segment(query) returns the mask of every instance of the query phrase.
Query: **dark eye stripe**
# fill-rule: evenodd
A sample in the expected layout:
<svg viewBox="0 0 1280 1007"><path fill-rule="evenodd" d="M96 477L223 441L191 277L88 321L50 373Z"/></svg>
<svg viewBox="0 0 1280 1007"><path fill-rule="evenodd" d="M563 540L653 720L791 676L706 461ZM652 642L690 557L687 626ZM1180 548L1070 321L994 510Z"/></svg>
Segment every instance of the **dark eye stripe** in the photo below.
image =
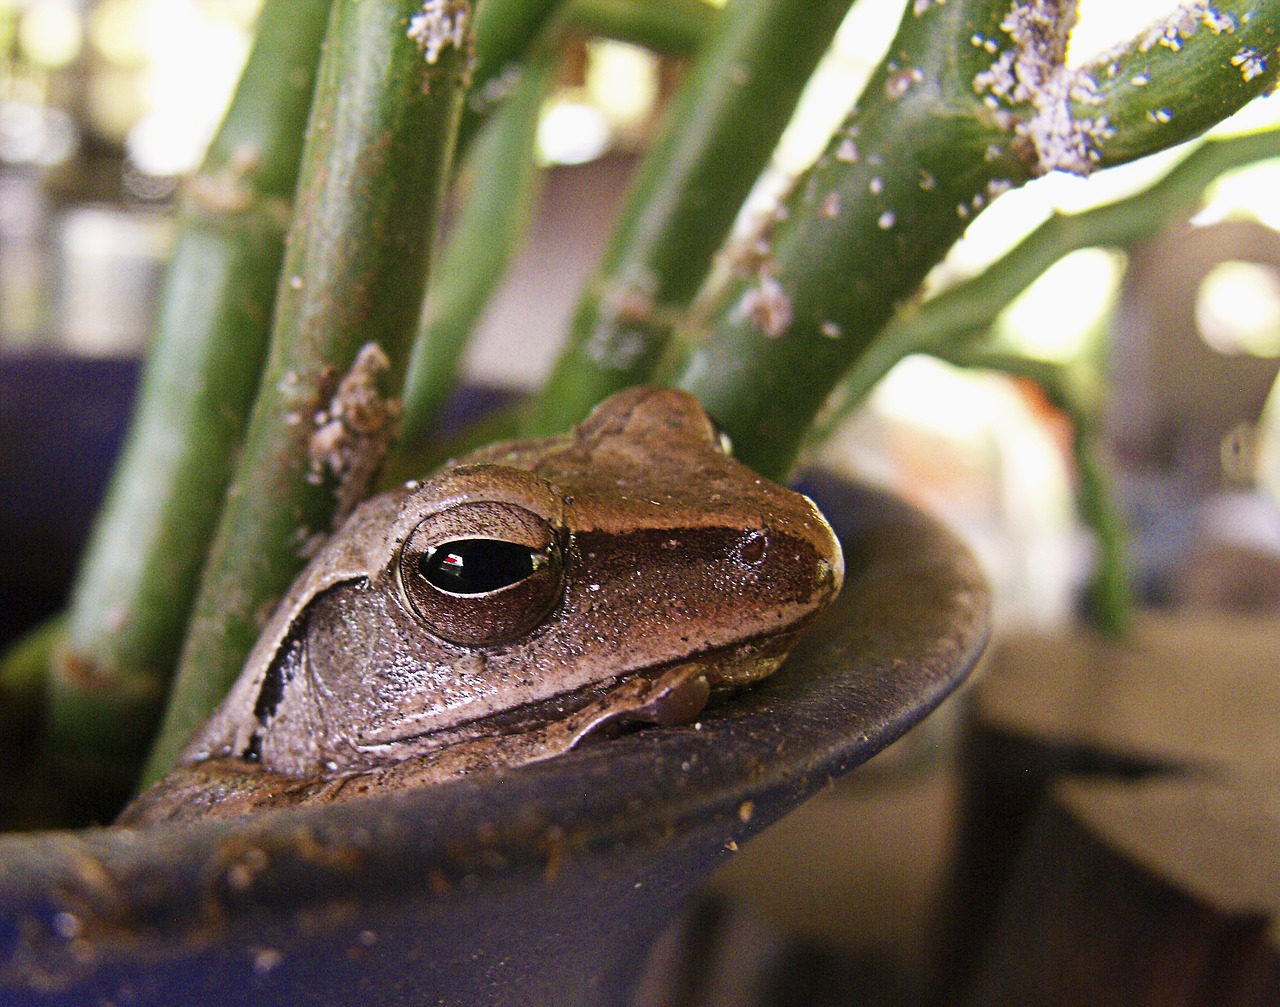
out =
<svg viewBox="0 0 1280 1007"><path fill-rule="evenodd" d="M418 561L419 572L434 588L454 594L475 595L493 592L520 582L538 570L542 557L527 546L495 539L469 539L451 542L428 550Z"/></svg>

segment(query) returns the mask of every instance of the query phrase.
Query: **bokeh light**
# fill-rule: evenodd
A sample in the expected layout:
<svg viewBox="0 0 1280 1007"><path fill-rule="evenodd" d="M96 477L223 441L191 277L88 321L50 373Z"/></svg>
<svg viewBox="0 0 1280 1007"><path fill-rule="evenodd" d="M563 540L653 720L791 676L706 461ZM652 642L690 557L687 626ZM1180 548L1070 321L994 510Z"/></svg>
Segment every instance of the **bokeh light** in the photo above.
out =
<svg viewBox="0 0 1280 1007"><path fill-rule="evenodd" d="M566 92L549 101L543 112L537 133L538 153L543 163L569 165L588 162L601 156L608 148L610 136L609 124L601 110L580 96Z"/></svg>
<svg viewBox="0 0 1280 1007"><path fill-rule="evenodd" d="M35 65L48 69L62 68L72 63L80 52L83 36L83 23L78 7L69 0L35 0L22 11L17 22L17 39L23 55Z"/></svg>
<svg viewBox="0 0 1280 1007"><path fill-rule="evenodd" d="M639 128L653 111L658 96L658 59L649 51L637 46L609 40L596 40L588 44L588 59L584 85L587 98L606 118L615 131Z"/></svg>
<svg viewBox="0 0 1280 1007"><path fill-rule="evenodd" d="M1213 349L1226 355L1248 355L1269 358L1280 356L1280 277L1273 266L1243 261L1228 261L1217 264L1205 277L1198 288L1195 311L1196 323L1202 339Z"/></svg>

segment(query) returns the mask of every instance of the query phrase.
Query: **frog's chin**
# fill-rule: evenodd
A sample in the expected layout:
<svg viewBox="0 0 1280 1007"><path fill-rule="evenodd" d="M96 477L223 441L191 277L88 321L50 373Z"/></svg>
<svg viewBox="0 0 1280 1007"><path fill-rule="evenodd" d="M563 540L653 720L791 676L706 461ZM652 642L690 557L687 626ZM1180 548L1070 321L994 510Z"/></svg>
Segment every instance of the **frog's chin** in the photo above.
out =
<svg viewBox="0 0 1280 1007"><path fill-rule="evenodd" d="M133 825L204 814L227 817L264 807L336 802L446 782L470 774L540 762L573 749L583 742L610 736L634 726L650 724L676 726L695 722L715 693L726 693L772 674L783 661L798 633L739 643L664 664L638 669L546 703L468 725L469 730L420 748L409 743L399 749L400 758L383 758L335 775L306 780L283 777L234 757L220 757L185 767L187 774L170 774L131 806L125 820Z"/></svg>

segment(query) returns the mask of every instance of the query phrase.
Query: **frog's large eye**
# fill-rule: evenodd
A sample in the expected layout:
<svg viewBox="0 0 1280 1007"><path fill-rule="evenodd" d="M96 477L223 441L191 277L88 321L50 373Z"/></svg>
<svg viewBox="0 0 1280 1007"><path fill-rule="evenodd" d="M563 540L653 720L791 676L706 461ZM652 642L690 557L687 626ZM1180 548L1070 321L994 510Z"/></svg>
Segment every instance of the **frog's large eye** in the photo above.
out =
<svg viewBox="0 0 1280 1007"><path fill-rule="evenodd" d="M402 549L399 565L400 582L413 610L436 635L452 642L469 646L502 644L524 635L541 623L559 599L562 581L562 562L557 536L548 523L523 507L505 503L469 503L432 515L415 528Z"/></svg>

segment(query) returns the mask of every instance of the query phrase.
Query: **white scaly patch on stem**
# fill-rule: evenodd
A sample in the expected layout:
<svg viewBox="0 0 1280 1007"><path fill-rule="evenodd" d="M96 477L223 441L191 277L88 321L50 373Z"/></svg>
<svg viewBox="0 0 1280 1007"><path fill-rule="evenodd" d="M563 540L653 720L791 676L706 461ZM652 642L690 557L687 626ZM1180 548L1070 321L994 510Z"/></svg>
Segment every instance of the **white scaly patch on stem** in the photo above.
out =
<svg viewBox="0 0 1280 1007"><path fill-rule="evenodd" d="M1235 14L1217 9L1209 0L1185 0L1136 38L1121 43L1093 59L1088 66L1072 69L1065 67L1065 47L1076 18L1075 3L1062 0L1034 0L1013 5L1001 26L1015 44L1012 51L1005 50L991 69L975 76L974 87L978 92L989 91L988 102L1002 103L1031 103L1035 113L1027 120L1014 123L1014 128L1034 143L1039 174L1060 170L1082 175L1090 174L1100 163L1099 145L1116 133L1105 114L1090 118L1078 115L1077 106L1102 104L1095 72L1114 74L1120 58L1136 49L1144 54L1159 46L1178 53L1189 38L1203 27L1215 35L1234 34L1238 27ZM1266 57L1244 48L1231 59L1246 81L1266 71ZM1168 122L1172 117L1172 109L1155 109L1147 114L1154 122ZM1148 73L1133 78L1135 86L1149 83Z"/></svg>
<svg viewBox="0 0 1280 1007"><path fill-rule="evenodd" d="M1237 26L1234 16L1228 12L1220 12L1207 0L1185 0L1166 16L1152 24L1139 41L1138 45L1139 51L1146 53L1158 45L1176 52L1180 51L1186 39L1195 34L1202 25L1206 26L1215 34L1234 33ZM1127 44L1119 47L1119 51L1127 50L1131 45Z"/></svg>
<svg viewBox="0 0 1280 1007"><path fill-rule="evenodd" d="M408 37L420 45L429 64L435 64L444 50L449 47L462 49L466 43L466 35L471 13L471 3L467 0L425 0L421 11L411 19L407 33Z"/></svg>
<svg viewBox="0 0 1280 1007"><path fill-rule="evenodd" d="M1267 57L1254 48L1244 47L1230 58L1230 63L1239 69L1244 82L1248 82L1267 71Z"/></svg>
<svg viewBox="0 0 1280 1007"><path fill-rule="evenodd" d="M401 399L384 397L378 389L378 376L390 367L390 359L377 343L369 342L360 349L351 368L340 380L328 406L313 417L315 428L308 445L310 465L308 481L319 485L328 474L336 478L335 494L338 504L332 527L337 528L367 494L373 479L398 435L402 404Z"/></svg>
<svg viewBox="0 0 1280 1007"><path fill-rule="evenodd" d="M1088 70L1070 70L1066 65L1066 50L1078 14L1074 0L1029 0L1012 4L1000 27L1012 43L1012 48L1001 48L994 65L974 77L974 91L988 94L986 101L995 111L1007 113L1006 105L1031 105L1034 114L1023 120L1008 119L1011 126L1034 144L1038 173L1060 170L1083 175L1093 171L1100 159L1096 145L1115 133L1104 114L1095 118L1076 117L1072 104L1097 104L1097 83ZM991 51L991 40L974 37L974 44Z"/></svg>
<svg viewBox="0 0 1280 1007"><path fill-rule="evenodd" d="M793 316L791 299L783 290L777 280L763 269L759 278L759 286L750 288L745 292L739 306L740 312L746 317L765 335L771 338L780 338L785 335L790 327Z"/></svg>

